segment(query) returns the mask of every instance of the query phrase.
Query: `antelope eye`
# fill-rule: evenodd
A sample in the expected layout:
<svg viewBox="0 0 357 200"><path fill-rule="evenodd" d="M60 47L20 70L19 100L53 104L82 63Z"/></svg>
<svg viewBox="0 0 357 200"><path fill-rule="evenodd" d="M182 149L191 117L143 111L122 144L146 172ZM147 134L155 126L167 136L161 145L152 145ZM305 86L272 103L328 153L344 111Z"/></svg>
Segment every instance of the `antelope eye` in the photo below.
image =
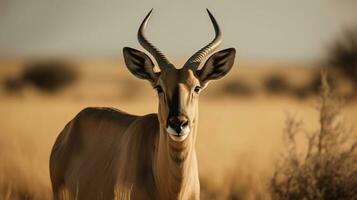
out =
<svg viewBox="0 0 357 200"><path fill-rule="evenodd" d="M194 89L194 92L199 93L201 89L201 87L200 86L196 86Z"/></svg>
<svg viewBox="0 0 357 200"><path fill-rule="evenodd" d="M159 86L154 87L154 88L157 92L159 94L163 92L163 91L162 87L158 85Z"/></svg>

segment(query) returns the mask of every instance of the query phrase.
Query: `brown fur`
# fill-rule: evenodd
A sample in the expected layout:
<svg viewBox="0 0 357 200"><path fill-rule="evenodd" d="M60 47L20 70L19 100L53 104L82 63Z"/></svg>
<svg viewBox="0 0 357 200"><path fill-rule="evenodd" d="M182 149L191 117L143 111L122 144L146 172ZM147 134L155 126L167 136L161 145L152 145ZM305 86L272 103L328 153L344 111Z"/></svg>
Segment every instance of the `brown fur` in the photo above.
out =
<svg viewBox="0 0 357 200"><path fill-rule="evenodd" d="M135 116L110 108L87 108L80 112L73 120L69 122L59 136L53 148L50 160L50 172L54 195L58 200L62 189L67 189L73 198L82 199L188 199L199 199L199 185L196 154L194 147L196 131L195 124L197 120L196 106L193 107L192 132L185 141L178 143L170 140L166 131L166 121L164 116L168 113L164 104L160 104L160 118L156 113L143 116ZM174 79L175 71L165 73L162 77L169 76ZM193 78L191 71L186 71L183 75L187 80L189 75ZM182 84L184 79L180 80L176 76L177 82ZM192 84L190 80L185 83Z"/></svg>

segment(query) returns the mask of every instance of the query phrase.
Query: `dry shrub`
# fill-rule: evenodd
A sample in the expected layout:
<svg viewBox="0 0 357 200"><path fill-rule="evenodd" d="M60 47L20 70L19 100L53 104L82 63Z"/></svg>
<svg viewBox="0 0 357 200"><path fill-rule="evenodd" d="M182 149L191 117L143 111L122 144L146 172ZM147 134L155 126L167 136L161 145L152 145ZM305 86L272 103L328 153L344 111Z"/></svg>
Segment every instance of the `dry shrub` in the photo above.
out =
<svg viewBox="0 0 357 200"><path fill-rule="evenodd" d="M286 121L286 126L283 134L286 150L284 155L276 168L272 178L270 187L273 199L287 200L292 199L322 200L357 199L357 139L353 138L340 115L341 102L332 94L326 79L326 75L323 75L318 109L319 113L319 122L320 128L312 133L305 131L302 127L302 121L298 121L293 117L288 117ZM303 137L307 139L307 150L303 152L297 142L297 137L304 133Z"/></svg>

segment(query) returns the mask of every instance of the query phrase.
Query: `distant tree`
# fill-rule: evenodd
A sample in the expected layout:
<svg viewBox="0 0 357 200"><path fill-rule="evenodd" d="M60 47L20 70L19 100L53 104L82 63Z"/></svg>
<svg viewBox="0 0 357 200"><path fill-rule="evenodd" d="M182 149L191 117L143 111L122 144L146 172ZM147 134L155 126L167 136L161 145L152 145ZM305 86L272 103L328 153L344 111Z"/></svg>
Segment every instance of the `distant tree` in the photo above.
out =
<svg viewBox="0 0 357 200"><path fill-rule="evenodd" d="M332 44L328 53L328 63L331 65L339 71L346 77L347 77L353 81L357 84L357 27L354 29L349 29L345 31L341 38L339 38L333 43Z"/></svg>

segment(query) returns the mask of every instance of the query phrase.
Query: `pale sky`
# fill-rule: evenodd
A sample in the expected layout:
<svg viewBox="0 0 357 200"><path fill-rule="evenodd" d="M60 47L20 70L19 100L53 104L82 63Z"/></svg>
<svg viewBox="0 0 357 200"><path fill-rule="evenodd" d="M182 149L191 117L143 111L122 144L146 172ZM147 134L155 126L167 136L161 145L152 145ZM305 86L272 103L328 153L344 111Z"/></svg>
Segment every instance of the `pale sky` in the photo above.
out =
<svg viewBox="0 0 357 200"><path fill-rule="evenodd" d="M218 0L183 0L179 1L161 0L144 0L140 1L130 0L6 0L0 0L0 57L23 56L85 56L120 56L124 46L141 49L136 38L137 30L142 20L150 9L154 7L154 12L148 27L147 37L156 45L170 58L187 58L193 53L211 40L213 36L213 28L205 10L209 8L221 26L224 41L221 48L233 47L237 49L239 58L245 60L260 60L315 61L321 59L326 54L328 44L347 27L357 26L357 1L351 0Z"/></svg>

